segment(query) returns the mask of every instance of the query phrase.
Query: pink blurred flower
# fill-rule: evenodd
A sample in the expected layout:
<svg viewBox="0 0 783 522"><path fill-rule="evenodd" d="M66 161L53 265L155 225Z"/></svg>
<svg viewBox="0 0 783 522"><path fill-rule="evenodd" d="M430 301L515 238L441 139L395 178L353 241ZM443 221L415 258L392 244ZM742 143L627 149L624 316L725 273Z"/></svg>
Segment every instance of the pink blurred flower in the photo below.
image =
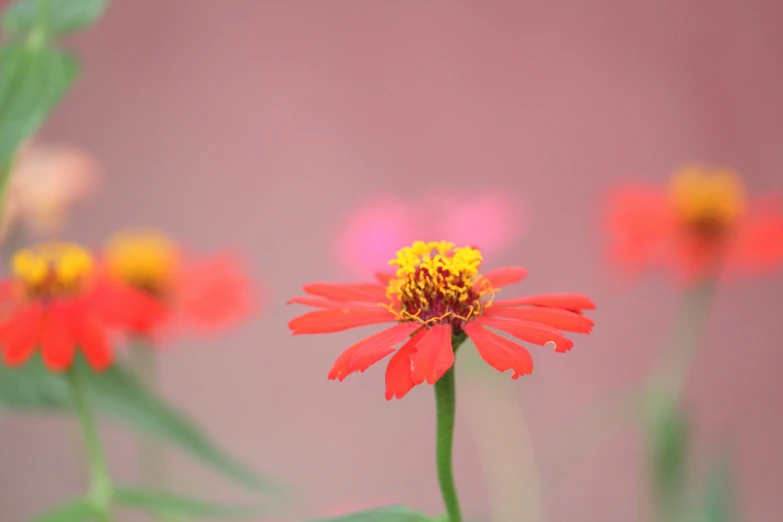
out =
<svg viewBox="0 0 783 522"><path fill-rule="evenodd" d="M447 240L461 246L477 246L486 255L493 255L505 249L519 237L522 230L523 214L519 202L499 192L488 192L477 194L434 194L415 200L404 199L393 195L381 195L372 197L347 212L339 229L333 255L338 265L352 273L360 273L387 268L388 260L392 258L400 245L409 244L416 240Z"/></svg>
<svg viewBox="0 0 783 522"><path fill-rule="evenodd" d="M16 223L22 224L35 234L50 234L58 232L66 223L68 210L78 201L91 195L96 185L98 170L97 162L85 152L71 147L40 145L28 143L21 148L12 169L6 190L0 226L0 238L4 237Z"/></svg>

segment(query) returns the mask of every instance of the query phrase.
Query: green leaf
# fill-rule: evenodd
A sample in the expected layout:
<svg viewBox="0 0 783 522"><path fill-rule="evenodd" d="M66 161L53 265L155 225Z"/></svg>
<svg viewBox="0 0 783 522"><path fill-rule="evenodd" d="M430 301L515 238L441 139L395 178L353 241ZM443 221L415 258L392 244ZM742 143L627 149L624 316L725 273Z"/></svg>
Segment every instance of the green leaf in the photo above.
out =
<svg viewBox="0 0 783 522"><path fill-rule="evenodd" d="M178 496L171 493L123 487L118 487L113 491L112 498L114 503L119 506L136 508L148 513L217 518L241 518L257 516L264 511L258 508L230 506L213 504L199 500Z"/></svg>
<svg viewBox="0 0 783 522"><path fill-rule="evenodd" d="M707 481L704 505L703 509L705 522L731 522L736 520L734 512L734 497L731 476L731 467L728 458L721 458L714 464Z"/></svg>
<svg viewBox="0 0 783 522"><path fill-rule="evenodd" d="M364 511L348 515L339 516L333 518L313 520L309 522L427 522L431 520L422 513L413 511L402 505L393 505Z"/></svg>
<svg viewBox="0 0 783 522"><path fill-rule="evenodd" d="M687 429L687 420L675 398L663 391L653 392L647 404L647 453L651 484L658 509L665 513L677 512L680 508L684 489L688 434Z"/></svg>
<svg viewBox="0 0 783 522"><path fill-rule="evenodd" d="M91 402L100 414L126 424L135 429L148 433L176 446L240 484L257 491L279 490L279 486L271 480L261 476L224 452L181 414L141 386L137 380L116 365L102 373L95 373L86 368L84 372L87 390ZM49 372L43 365L40 356L36 355L23 368L8 368L0 363L0 402L9 409L26 410L71 410L71 400L66 381L62 375ZM75 364L87 365L80 356Z"/></svg>
<svg viewBox="0 0 783 522"><path fill-rule="evenodd" d="M109 0L46 0L48 4L48 17L46 26L49 32L56 34L65 34L83 29L93 24L103 13L108 5ZM17 0L10 5L6 9L2 19L2 28L14 32L20 32L31 31L36 26L38 6L41 0Z"/></svg>
<svg viewBox="0 0 783 522"><path fill-rule="evenodd" d="M87 499L80 499L63 504L33 518L28 522L84 522L92 519L97 513L92 504Z"/></svg>
<svg viewBox="0 0 783 522"><path fill-rule="evenodd" d="M77 76L79 69L78 61L73 55L57 50L42 48L33 48L14 45L4 47L0 53L0 132L0 166L8 163L21 143L38 131L62 97L68 90Z"/></svg>

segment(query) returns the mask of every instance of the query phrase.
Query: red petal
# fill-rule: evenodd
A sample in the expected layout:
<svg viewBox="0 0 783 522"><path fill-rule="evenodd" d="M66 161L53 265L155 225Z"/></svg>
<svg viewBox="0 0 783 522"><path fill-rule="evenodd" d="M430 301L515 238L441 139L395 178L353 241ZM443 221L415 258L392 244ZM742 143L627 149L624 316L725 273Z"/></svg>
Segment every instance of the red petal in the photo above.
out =
<svg viewBox="0 0 783 522"><path fill-rule="evenodd" d="M415 346L415 352L411 356L411 378L415 384L421 384L426 380L429 384L433 384L454 364L454 353L451 342L451 327L443 325L433 325Z"/></svg>
<svg viewBox="0 0 783 522"><path fill-rule="evenodd" d="M493 288L497 289L521 281L528 273L527 269L520 267L502 267L485 273L478 284L485 280L489 281Z"/></svg>
<svg viewBox="0 0 783 522"><path fill-rule="evenodd" d="M74 330L74 338L80 347L85 358L93 370L100 372L108 368L111 363L113 356L112 352L106 332L99 323L88 317L83 317L79 320L74 322L73 326Z"/></svg>
<svg viewBox="0 0 783 522"><path fill-rule="evenodd" d="M53 303L47 312L44 321L40 334L41 349L43 361L47 368L56 372L63 371L69 368L73 361L75 350L74 339L70 330L70 322L80 317L72 310Z"/></svg>
<svg viewBox="0 0 783 522"><path fill-rule="evenodd" d="M373 364L394 351L392 347L404 341L421 326L417 323L401 323L367 338L346 349L338 358L329 373L328 379L341 381L349 374L357 371L363 372Z"/></svg>
<svg viewBox="0 0 783 522"><path fill-rule="evenodd" d="M225 253L211 257L189 262L185 267L176 287L176 299L177 309L193 326L212 331L224 329L247 317L255 310L257 304L252 282L241 266L238 260L228 253Z"/></svg>
<svg viewBox="0 0 783 522"><path fill-rule="evenodd" d="M573 342L563 336L561 332L554 328L542 324L529 322L522 322L486 317L481 317L473 322L480 325L492 327L508 333L521 340L539 345L545 345L552 342L555 346L555 351L563 353L571 350L573 346Z"/></svg>
<svg viewBox="0 0 783 522"><path fill-rule="evenodd" d="M523 347L488 330L475 323L468 323L463 326L463 329L474 343L481 357L491 366L501 372L513 370L512 379L518 379L520 375L526 375L533 372L533 361L529 352Z"/></svg>
<svg viewBox="0 0 783 522"><path fill-rule="evenodd" d="M39 304L35 304L22 310L17 314L8 319L3 326L3 334L4 358L5 364L11 367L20 366L27 362L37 346L42 323L43 309Z"/></svg>
<svg viewBox="0 0 783 522"><path fill-rule="evenodd" d="M523 321L527 321L541 323L561 330L582 333L590 333L594 324L592 320L578 313L567 310L555 308L533 307L518 308L488 307L483 312L483 316L494 317L506 317Z"/></svg>
<svg viewBox="0 0 783 522"><path fill-rule="evenodd" d="M385 377L386 389L385 398L390 401L394 396L400 399L408 393L415 385L411 377L411 356L416 352L415 347L424 335L428 333L427 328L421 328L393 355L388 364Z"/></svg>
<svg viewBox="0 0 783 522"><path fill-rule="evenodd" d="M774 201L761 201L748 218L739 226L734 240L731 246L729 261L729 268L734 270L741 269L752 273L774 268L783 264L783 215Z"/></svg>
<svg viewBox="0 0 783 522"><path fill-rule="evenodd" d="M307 293L318 296L337 301L351 301L377 303L387 302L386 291L385 287L375 283L342 284L334 283L314 283L303 286L303 290Z"/></svg>
<svg viewBox="0 0 783 522"><path fill-rule="evenodd" d="M560 308L568 310L572 310L595 309L595 303L588 297L581 294L542 294L538 295L534 295L497 301L493 301L492 307L511 307L527 305Z"/></svg>
<svg viewBox="0 0 783 522"><path fill-rule="evenodd" d="M288 325L294 335L303 334L328 333L341 331L356 327L387 322L393 322L397 320L396 316L387 310L382 308L364 310L352 309L344 310L322 310L309 312L290 321Z"/></svg>
<svg viewBox="0 0 783 522"><path fill-rule="evenodd" d="M396 274L393 272L379 272L375 274L376 279L385 287L387 286L392 279L396 277Z"/></svg>
<svg viewBox="0 0 783 522"><path fill-rule="evenodd" d="M97 316L107 325L122 332L144 335L149 335L155 330L166 324L170 319L170 311L168 306L159 300L139 290L113 280L106 279L101 282L100 286L90 297L90 305Z"/></svg>
<svg viewBox="0 0 783 522"><path fill-rule="evenodd" d="M286 304L300 304L319 308L330 309L340 309L344 310L357 309L361 310L364 309L375 310L377 309L377 305L355 303L350 303L342 301L337 301L315 297L302 296L304 297L295 297L289 300Z"/></svg>

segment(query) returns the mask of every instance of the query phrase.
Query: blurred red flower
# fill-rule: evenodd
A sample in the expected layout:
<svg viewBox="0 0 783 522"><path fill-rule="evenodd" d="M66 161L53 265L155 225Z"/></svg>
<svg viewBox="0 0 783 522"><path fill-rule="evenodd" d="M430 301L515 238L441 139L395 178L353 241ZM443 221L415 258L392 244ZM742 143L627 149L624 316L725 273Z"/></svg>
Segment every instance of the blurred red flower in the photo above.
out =
<svg viewBox="0 0 783 522"><path fill-rule="evenodd" d="M715 276L724 267L728 273L744 272L753 273L783 265L783 213L777 203L770 199L747 201L740 177L732 170L696 167L686 167L675 173L668 187L635 185L617 188L610 195L606 224L613 243L609 254L614 261L637 272L655 266L667 267L680 279L687 282L706 276Z"/></svg>
<svg viewBox="0 0 783 522"><path fill-rule="evenodd" d="M107 329L102 319L105 302L98 298L94 290L93 256L79 245L68 243L47 243L28 249L20 250L12 260L13 279L0 282L0 344L5 364L9 366L23 366L39 346L46 367L53 371L62 371L71 367L77 347L94 370L99 371L109 367L112 358Z"/></svg>
<svg viewBox="0 0 783 522"><path fill-rule="evenodd" d="M494 301L495 294L504 287L523 279L528 271L520 267L505 267L481 274L479 270L482 259L480 251L471 247L457 248L445 241L428 243L417 241L410 247L403 248L389 264L398 266L396 273L378 274L378 283L341 284L319 283L306 285L303 289L309 296L293 298L290 302L321 308L293 319L288 325L294 335L336 332L360 326L382 323L396 324L353 345L340 355L329 374L329 379L342 380L352 372L362 372L394 351L394 346L404 343L388 363L386 374L386 399L401 398L415 386L426 381L432 385L452 366L454 359L452 337L464 333L475 343L481 357L491 366L502 372L513 370L512 379L533 372L533 360L525 348L486 328L498 329L528 343L552 346L558 353L570 350L574 344L561 331L590 333L594 322L582 314L582 310L595 308L592 300L580 294L549 294Z"/></svg>
<svg viewBox="0 0 783 522"><path fill-rule="evenodd" d="M203 258L188 256L164 234L156 231L129 231L114 235L106 244L102 261L102 292L108 295L122 294L122 299L106 299L116 306L107 312L110 323L121 323L134 335L153 339L160 333L175 328L189 328L202 333L214 332L230 327L252 313L256 305L252 284L235 257L226 253ZM137 291L128 294L128 288Z"/></svg>
<svg viewBox="0 0 783 522"><path fill-rule="evenodd" d="M488 192L464 197L457 194L442 194L432 195L416 200L409 200L390 195L378 196L370 199L347 213L338 233L333 255L338 264L351 273L364 273L383 269L401 244L412 244L417 238L426 237L430 238L449 237L454 243L478 246L486 256L496 254L514 242L519 236L523 220L519 202L502 193Z"/></svg>

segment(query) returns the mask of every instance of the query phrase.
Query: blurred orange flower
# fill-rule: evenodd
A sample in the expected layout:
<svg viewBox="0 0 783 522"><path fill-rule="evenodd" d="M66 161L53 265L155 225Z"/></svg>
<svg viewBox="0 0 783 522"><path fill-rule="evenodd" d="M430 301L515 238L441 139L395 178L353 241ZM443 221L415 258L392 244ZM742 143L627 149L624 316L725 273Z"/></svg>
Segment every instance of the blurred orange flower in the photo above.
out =
<svg viewBox="0 0 783 522"><path fill-rule="evenodd" d="M473 340L481 357L491 366L501 372L513 370L512 379L533 371L532 357L525 348L487 329L496 329L529 343L552 346L557 352L565 352L573 348L573 342L563 336L562 331L590 333L594 322L582 314L582 310L595 308L593 301L580 294L550 294L495 301L494 295L504 287L523 279L528 271L520 267L501 268L482 274L478 271L483 258L478 250L471 247L455 248L453 243L416 241L412 246L401 249L389 264L397 266L397 272L378 274L378 283L341 284L319 283L306 285L303 289L309 296L293 298L290 302L321 308L293 319L288 325L294 335L336 332L365 325L384 323L396 324L353 345L340 355L329 374L329 379L342 381L349 373L362 372L394 351L394 346L404 343L388 363L386 374L386 399L401 398L415 386L426 381L432 385L452 366L454 359L452 337L464 333Z"/></svg>
<svg viewBox="0 0 783 522"><path fill-rule="evenodd" d="M198 259L188 256L165 235L157 231L127 231L113 236L106 244L102 261L103 291L109 294L129 288L138 290L143 298L107 299L119 308L109 312L109 320L124 322L124 326L135 335L152 338L168 327L189 327L202 332L220 330L230 326L249 315L255 306L251 282L234 257L224 254Z"/></svg>
<svg viewBox="0 0 783 522"><path fill-rule="evenodd" d="M68 210L75 203L91 194L96 185L98 169L97 164L91 156L84 152L74 148L62 146L49 146L28 144L22 147L11 171L5 195L2 219L0 219L0 237L4 237L13 225L19 222L24 224L36 234L50 234L58 231L66 224Z"/></svg>
<svg viewBox="0 0 783 522"><path fill-rule="evenodd" d="M687 282L706 276L715 275L724 267L730 272L755 272L783 265L783 213L774 200L748 201L740 177L729 169L686 167L675 173L668 187L632 186L618 188L611 194L607 216L607 227L613 242L610 254L613 260L629 268L640 270L654 266L670 268L678 277Z"/></svg>
<svg viewBox="0 0 783 522"><path fill-rule="evenodd" d="M9 366L23 365L39 346L45 366L53 371L62 371L71 367L77 346L95 371L107 368L112 359L107 330L102 320L104 303L94 294L94 264L92 255L79 245L68 243L47 243L17 252L12 260L13 279L0 282L0 342L5 363Z"/></svg>

